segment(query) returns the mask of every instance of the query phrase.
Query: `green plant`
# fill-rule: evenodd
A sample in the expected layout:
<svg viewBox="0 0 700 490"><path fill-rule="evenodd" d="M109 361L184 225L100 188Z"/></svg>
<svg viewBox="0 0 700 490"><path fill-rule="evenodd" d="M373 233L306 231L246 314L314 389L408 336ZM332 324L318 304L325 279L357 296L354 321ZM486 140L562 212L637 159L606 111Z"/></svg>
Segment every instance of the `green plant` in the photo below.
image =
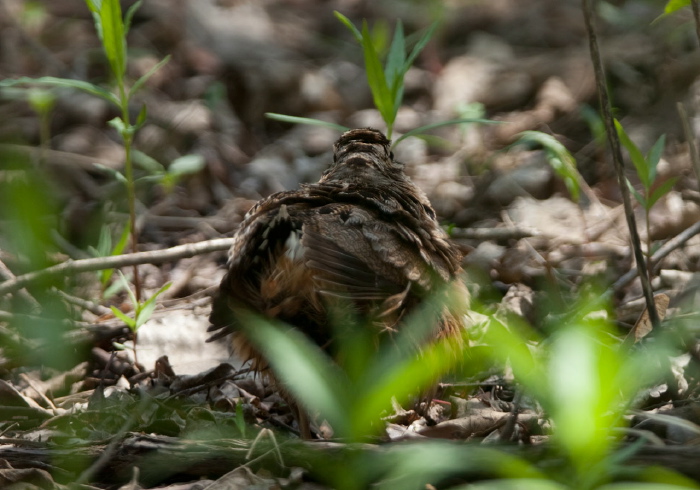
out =
<svg viewBox="0 0 700 490"><path fill-rule="evenodd" d="M104 223L101 227L97 245L95 247L89 246L88 251L95 257L103 257L119 255L124 251L127 245L129 236L129 227L125 225L118 239L116 244L113 245L112 233L111 228L108 224ZM117 288L108 288L109 282L114 273L114 269L105 269L97 273L102 291L103 298L108 298L116 292ZM115 283L115 287L121 288L121 283Z"/></svg>
<svg viewBox="0 0 700 490"><path fill-rule="evenodd" d="M580 183L582 178L576 167L576 161L567 148L551 135L538 131L526 131L520 133L520 137L515 144L534 144L543 147L548 162L555 172L564 182L573 200L578 203L580 195L581 185Z"/></svg>
<svg viewBox="0 0 700 490"><path fill-rule="evenodd" d="M149 174L136 180L138 184L140 182L157 183L162 187L166 194L170 194L181 178L187 175L195 174L203 169L205 165L204 159L201 155L191 154L179 157L172 161L167 168L154 159L143 153L139 152L134 152L134 162Z"/></svg>
<svg viewBox="0 0 700 490"><path fill-rule="evenodd" d="M50 125L51 115L56 101L56 97L51 91L42 89L35 88L28 91L28 101L33 110L38 114L40 121L40 136L41 158L41 164L43 164L46 157L46 151L48 148L51 135L50 132Z"/></svg>
<svg viewBox="0 0 700 490"><path fill-rule="evenodd" d="M125 152L125 163L124 182L126 186L130 220L129 224L132 250L137 251L135 183L132 158L134 133L144 124L147 114L145 104L141 109L134 123L132 123L129 114L129 107L134 95L144 86L148 79L168 61L169 57L164 58L149 71L128 87L127 83L126 68L127 54L126 39L134 13L142 5L142 0L138 1L131 6L123 17L119 0L85 0L92 14L95 26L117 86L114 91L107 90L97 85L85 81L50 77L42 77L34 79L25 77L0 82L0 86L27 85L41 85L75 89L83 91L106 100L120 109L121 115L109 122L119 133L123 141ZM134 281L136 297L140 299L140 287L137 267L134 265Z"/></svg>
<svg viewBox="0 0 700 490"><path fill-rule="evenodd" d="M550 334L547 338L518 318L501 321L490 316L481 338L471 340L473 345L455 356L454 345L439 342L416 351L414 341L427 333L446 298L434 297L416 314L410 317L394 336L395 346L385 346L377 353L362 326L343 324L345 331L354 332L344 340L342 361L337 363L297 331L250 315L245 322L248 333L270 361L272 370L302 405L315 410L332 425L335 435L350 441L360 441L383 430L382 414L389 410L389 397L404 401L445 373L462 365L477 372L492 364L511 367L517 386L527 397L537 401L553 424L548 463L531 462L504 449L469 444L457 445L435 441L389 447L384 451L349 449L338 465L335 456L312 454L303 457L312 470L335 488L420 488L453 475L477 475L500 479L478 483L478 488L532 488L581 489L604 488L613 481L634 481L649 484L668 484L668 488L695 487L691 481L675 473L657 468L641 468L624 464L642 445L620 445L626 424L625 417L642 387L656 384L673 350L672 333L658 336L654 343L641 349L621 344L607 312L609 308L595 288L585 288L574 305L559 311L553 306L553 320L544 327Z"/></svg>
<svg viewBox="0 0 700 490"><path fill-rule="evenodd" d="M652 243L650 229L650 210L658 201L662 197L668 193L676 183L677 178L673 177L661 182L657 174L657 169L665 143L665 135L661 135L646 155L642 153L635 143L630 139L619 121L615 120L615 128L622 144L626 148L642 186L642 193L638 192L627 178L626 183L631 193L644 210L645 214L646 234L646 249L645 254L647 258L648 269L650 276L654 267L651 262L652 248Z"/></svg>
<svg viewBox="0 0 700 490"><path fill-rule="evenodd" d="M170 288L172 283L167 283L163 286L148 299L144 301L139 300L129 286L128 282L123 274L119 270L120 279L124 288L128 294L133 307L133 317L130 317L114 306L110 307L115 316L122 320L130 329L133 334L134 354L136 358L137 331L145 322L149 320L156 306L156 300L158 296ZM115 345L120 348L126 348L121 344Z"/></svg>
<svg viewBox="0 0 700 490"><path fill-rule="evenodd" d="M407 45L411 43L404 34L402 21L397 20L392 41L388 48L383 65L381 59L384 52L385 40L388 36L380 34L387 29L382 28L371 32L365 20L360 31L346 16L336 11L335 15L352 33L362 48L367 79L373 98L374 104L386 125L386 135L391 140L396 117L403 101L404 89L404 77L434 33L438 25L437 21L426 29L407 55ZM461 118L427 125L411 130L394 141L391 146L395 146L407 137L418 135L441 126L465 123L493 124L497 121L478 118ZM320 120L273 113L266 113L267 118L297 124L306 124L329 127L342 132L350 128Z"/></svg>
<svg viewBox="0 0 700 490"><path fill-rule="evenodd" d="M430 331L446 304L462 304L452 291L446 291L428 300L404 322L399 334L378 336L376 329L348 315L339 316L332 326L337 329L337 351L334 360L322 351L298 330L286 328L243 310L237 313L242 319L248 335L269 361L276 376L304 406L319 411L320 417L329 420L336 435L350 441L363 440L381 430L380 418L382 413L391 409L391 397L395 396L399 403L406 402L411 394L418 395L441 375L459 363L461 354L453 339L447 339L421 347L419 355L417 344L430 335ZM379 348L376 343L383 339Z"/></svg>

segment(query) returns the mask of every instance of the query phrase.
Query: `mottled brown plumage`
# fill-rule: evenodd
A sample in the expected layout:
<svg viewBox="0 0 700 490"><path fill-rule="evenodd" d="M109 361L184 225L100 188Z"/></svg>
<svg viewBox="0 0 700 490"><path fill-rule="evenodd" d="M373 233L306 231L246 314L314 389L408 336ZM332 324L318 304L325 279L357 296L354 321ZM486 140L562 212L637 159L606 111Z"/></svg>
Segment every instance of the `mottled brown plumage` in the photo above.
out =
<svg viewBox="0 0 700 490"><path fill-rule="evenodd" d="M280 192L260 201L250 210L235 236L226 273L214 302L210 320L214 339L232 333L232 350L244 359L252 359L255 370L265 369L267 364L249 343L240 329L232 309L243 307L286 322L296 327L324 348L332 347L335 330L329 324L329 309L348 304L367 319L368 328L376 328L378 332L399 330L401 318L437 287L454 282L465 302L459 307L446 307L442 318L435 328L435 337L448 336L461 339L466 311L457 311L468 304L468 293L459 279L461 255L440 227L427 197L405 174L403 164L394 161L389 142L381 132L369 128L346 131L334 144L334 162L317 183L303 185L297 190Z"/></svg>

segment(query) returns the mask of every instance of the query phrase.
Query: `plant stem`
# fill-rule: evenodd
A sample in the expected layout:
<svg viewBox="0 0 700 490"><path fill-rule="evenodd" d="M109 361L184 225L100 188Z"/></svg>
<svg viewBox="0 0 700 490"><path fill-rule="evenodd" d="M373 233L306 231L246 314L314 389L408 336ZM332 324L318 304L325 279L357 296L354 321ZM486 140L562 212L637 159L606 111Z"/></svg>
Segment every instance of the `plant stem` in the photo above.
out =
<svg viewBox="0 0 700 490"><path fill-rule="evenodd" d="M136 225L135 196L135 185L133 173L133 166L131 153L133 138L133 132L129 121L128 102L128 97L125 91L123 81L119 80L119 87L123 124L122 137L124 141L125 153L125 172L127 191L127 198L129 210L129 221L132 253L138 252L138 241ZM133 279L137 303L141 298L141 294L140 281L138 273L138 266L134 263L133 270Z"/></svg>
<svg viewBox="0 0 700 490"><path fill-rule="evenodd" d="M599 99L609 143L612 151L612 157L622 198L633 250L650 320L654 329L658 329L660 325L660 319L654 302L653 293L637 227L625 178L622 155L619 138L615 129L611 106L606 87L605 76L594 27L591 0L582 0L582 7L586 29L588 33L591 58L593 65Z"/></svg>

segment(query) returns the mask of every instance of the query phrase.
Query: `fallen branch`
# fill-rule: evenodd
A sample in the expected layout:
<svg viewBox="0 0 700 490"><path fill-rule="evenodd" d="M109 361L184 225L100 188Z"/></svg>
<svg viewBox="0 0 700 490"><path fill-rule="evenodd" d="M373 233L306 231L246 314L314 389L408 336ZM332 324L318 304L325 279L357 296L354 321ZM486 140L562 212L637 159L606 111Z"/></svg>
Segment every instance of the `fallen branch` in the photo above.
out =
<svg viewBox="0 0 700 490"><path fill-rule="evenodd" d="M119 255L78 260L69 260L48 268L21 275L0 284L0 296L15 292L40 279L63 274L67 275L148 263L153 264L160 264L211 252L227 250L232 246L233 238L221 238L178 246L167 249Z"/></svg>
<svg viewBox="0 0 700 490"><path fill-rule="evenodd" d="M700 233L700 222L697 222L673 238L669 240L654 253L652 257L652 263L659 267L660 265L660 261L668 255L672 251L682 246L691 238L699 233ZM633 268L621 277L612 285L611 290L617 292L631 282L638 274L638 270Z"/></svg>

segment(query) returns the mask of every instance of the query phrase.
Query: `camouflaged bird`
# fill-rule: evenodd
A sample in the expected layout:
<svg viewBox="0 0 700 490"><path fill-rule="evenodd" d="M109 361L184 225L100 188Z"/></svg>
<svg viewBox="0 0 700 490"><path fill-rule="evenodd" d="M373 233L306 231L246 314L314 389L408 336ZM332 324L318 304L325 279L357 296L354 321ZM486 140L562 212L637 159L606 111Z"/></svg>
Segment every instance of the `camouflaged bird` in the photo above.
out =
<svg viewBox="0 0 700 490"><path fill-rule="evenodd" d="M462 305L446 307L434 330L433 338L451 337L460 344L469 295L459 277L461 254L438 224L434 211L425 195L406 175L402 164L394 160L389 141L381 132L368 128L348 130L335 142L333 163L316 184L304 184L297 190L280 192L258 202L247 214L235 236L228 263L228 270L222 281L210 316L212 339L232 334L232 351L244 360L252 360L252 369L260 371L267 369L267 362L248 340L235 314L236 309L244 308L293 325L320 346L333 352L334 337L339 331L330 324L333 308L347 304L380 334L400 330L402 318L432 292L447 284L454 284Z"/></svg>

